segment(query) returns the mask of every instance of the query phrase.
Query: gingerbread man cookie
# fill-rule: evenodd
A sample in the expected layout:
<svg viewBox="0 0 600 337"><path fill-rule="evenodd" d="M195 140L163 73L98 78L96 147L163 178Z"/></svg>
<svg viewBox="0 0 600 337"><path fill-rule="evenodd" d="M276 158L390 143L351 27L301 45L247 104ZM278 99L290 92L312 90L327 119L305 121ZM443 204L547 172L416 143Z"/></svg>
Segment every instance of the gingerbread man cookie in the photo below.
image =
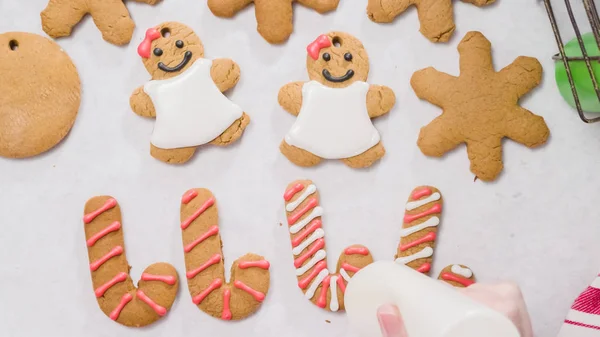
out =
<svg viewBox="0 0 600 337"><path fill-rule="evenodd" d="M549 136L549 130L543 118L519 106L518 102L521 97L540 84L543 68L537 59L528 57L519 57L510 65L498 72L494 70L492 59L490 42L479 32L469 32L458 46L460 57L460 76L456 77L429 68L416 72L411 79L411 84L418 97L426 100L442 108L444 113L420 131L418 146L425 155L440 157L465 142L471 165L471 170L480 180L489 181L495 180L503 168L502 157L502 139L506 137L531 148L544 144Z"/></svg>
<svg viewBox="0 0 600 337"><path fill-rule="evenodd" d="M370 166L384 156L385 150L380 140L380 135L373 125L371 119L388 113L395 104L395 94L390 88L366 83L369 71L369 61L367 53L361 42L349 34L338 32L331 32L318 38L308 46L307 68L311 81L290 83L281 88L278 99L281 106L287 111L298 118L280 146L281 152L294 164L305 167L317 165L324 159L339 159L352 168L364 168Z"/></svg>
<svg viewBox="0 0 600 337"><path fill-rule="evenodd" d="M213 14L220 17L230 18L247 6L254 2L257 22L257 29L266 41L273 44L282 43L288 39L293 30L293 2L297 2L305 6L313 9L320 13L325 13L336 9L340 0L208 0L208 5Z"/></svg>
<svg viewBox="0 0 600 337"><path fill-rule="evenodd" d="M170 164L179 164L187 162L194 154L198 146L209 144L224 146L231 144L241 137L250 120L249 116L237 105L230 101L223 93L236 85L240 76L239 66L233 61L228 59L209 60L204 58L204 49L201 41L190 28L180 23L168 22L147 30L145 40L138 46L138 52L142 59L145 67L152 77L151 81L134 91L130 99L130 104L133 111L140 116L157 118L151 140L151 155L157 159Z"/></svg>
<svg viewBox="0 0 600 337"><path fill-rule="evenodd" d="M452 0L369 0L367 10L369 18L375 22L384 23L388 23L392 21L411 6L415 5L417 9L421 26L420 30L423 35L433 42L447 42L453 34L455 27L453 16L453 7ZM464 2L473 4L477 6L485 6L493 3L497 0L461 0Z"/></svg>
<svg viewBox="0 0 600 337"><path fill-rule="evenodd" d="M39 35L19 32L0 33L0 73L2 77L0 84L0 150L0 156L11 158L22 158L34 156L47 151L55 146L68 134L74 123L79 109L81 92L79 75L75 66L67 54L53 41Z"/></svg>
<svg viewBox="0 0 600 337"><path fill-rule="evenodd" d="M129 43L131 39L135 25L129 14L129 13L122 0L50 0L47 6L41 14L42 24L43 29L50 37L57 38L71 35L73 27L79 23L83 17L87 14L91 15L96 25L101 32L104 40L115 45L123 45ZM153 5L161 0L134 0Z"/></svg>
<svg viewBox="0 0 600 337"><path fill-rule="evenodd" d="M135 327L147 326L163 317L171 307L177 294L178 284L178 276L173 266L165 263L155 263L145 269L141 276L137 289L129 274L130 267L125 254L125 250L120 207L114 198L107 196L101 196L90 199L86 204L83 218L94 292L101 310L111 319L126 326Z"/></svg>
<svg viewBox="0 0 600 337"><path fill-rule="evenodd" d="M226 320L240 320L256 312L260 307L268 292L270 281L269 263L261 256L253 254L247 254L234 262L231 268L231 281L227 283L225 277L224 263L221 238L219 232L217 203L215 197L208 189L191 189L182 196L180 212L182 234L189 291L192 297L192 301L201 310L214 317Z"/></svg>

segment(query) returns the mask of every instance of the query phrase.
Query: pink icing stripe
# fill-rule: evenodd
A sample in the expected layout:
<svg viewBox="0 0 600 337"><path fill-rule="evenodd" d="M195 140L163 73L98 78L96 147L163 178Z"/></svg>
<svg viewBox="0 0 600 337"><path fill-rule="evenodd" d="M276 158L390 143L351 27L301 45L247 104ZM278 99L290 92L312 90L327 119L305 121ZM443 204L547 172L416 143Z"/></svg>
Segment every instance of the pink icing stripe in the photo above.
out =
<svg viewBox="0 0 600 337"><path fill-rule="evenodd" d="M321 291L316 303L318 307L324 308L326 307L327 301L327 293L329 289L330 282L331 276L329 275L323 279L322 284Z"/></svg>
<svg viewBox="0 0 600 337"><path fill-rule="evenodd" d="M219 254L214 254L208 261L197 268L197 269L190 271L187 272L186 275L188 279L192 279L193 278L201 272L208 268L209 267L222 261L222 256Z"/></svg>
<svg viewBox="0 0 600 337"><path fill-rule="evenodd" d="M188 228L193 221L195 220L204 212L215 203L215 201L214 197L210 197L202 206L187 219L181 224L181 228L184 229Z"/></svg>
<svg viewBox="0 0 600 337"><path fill-rule="evenodd" d="M344 269L349 272L354 272L354 273L358 272L361 268L356 267L347 263L343 263L341 267L343 269Z"/></svg>
<svg viewBox="0 0 600 337"><path fill-rule="evenodd" d="M347 255L361 255L365 256L369 254L369 250L367 248L363 247L349 247L343 252Z"/></svg>
<svg viewBox="0 0 600 337"><path fill-rule="evenodd" d="M590 325L582 323L569 320L565 320L565 323L568 324L577 326L587 328L596 330L600 330L600 326Z"/></svg>
<svg viewBox="0 0 600 337"><path fill-rule="evenodd" d="M417 214L413 215L405 214L404 218L404 222L406 223L410 223L418 219L432 214L439 213L441 212L442 208L441 204L437 204L435 205L429 209Z"/></svg>
<svg viewBox="0 0 600 337"><path fill-rule="evenodd" d="M290 226L297 222L303 215L318 205L318 202L316 198L311 198L305 206L296 213L289 216L288 219L288 223Z"/></svg>
<svg viewBox="0 0 600 337"><path fill-rule="evenodd" d="M99 287L95 290L95 293L96 297L100 297L104 295L106 291L116 284L122 282L126 280L128 275L124 272L120 272L112 279Z"/></svg>
<svg viewBox="0 0 600 337"><path fill-rule="evenodd" d="M121 224L119 221L115 221L110 225L104 228L104 229L90 237L87 241L87 246L89 247L93 246L96 242L105 236L110 233L118 230L121 228Z"/></svg>
<svg viewBox="0 0 600 337"><path fill-rule="evenodd" d="M436 238L436 233L434 232L430 232L430 233L423 237L412 242L406 244L399 247L400 251L405 251L411 248L419 245L425 243L434 241Z"/></svg>
<svg viewBox="0 0 600 337"><path fill-rule="evenodd" d="M234 284L235 287L244 291L248 293L252 296L253 296L256 301L260 302L264 301L265 297L265 294L261 292L257 291L240 281L235 281Z"/></svg>
<svg viewBox="0 0 600 337"><path fill-rule="evenodd" d="M150 298L141 290L137 290L136 294L138 299L139 299L145 303L149 306L160 316L164 316L167 312L166 308L163 307L157 304Z"/></svg>
<svg viewBox="0 0 600 337"><path fill-rule="evenodd" d="M110 314L109 316L112 320L116 321L120 315L120 314L123 309L133 298L133 297L130 293L125 293L122 297L119 304L115 308Z"/></svg>
<svg viewBox="0 0 600 337"><path fill-rule="evenodd" d="M327 265L325 261L321 261L316 264L316 265L312 272L307 276L303 279L298 282L298 286L302 289L305 289L311 282L321 271L327 267Z"/></svg>
<svg viewBox="0 0 600 337"><path fill-rule="evenodd" d="M417 269L416 270L421 273L428 273L431 269L431 264L429 263L425 263L422 265Z"/></svg>
<svg viewBox="0 0 600 337"><path fill-rule="evenodd" d="M449 273L446 272L441 275L444 280L457 282L467 287L475 283L474 281L465 278Z"/></svg>
<svg viewBox="0 0 600 337"><path fill-rule="evenodd" d="M417 200L421 198L426 196L430 196L432 193L431 189L427 188L424 188L416 191L412 194L412 198L413 200Z"/></svg>
<svg viewBox="0 0 600 337"><path fill-rule="evenodd" d="M183 204L187 204L196 197L197 197L198 193L197 191L192 189L185 193L182 198L182 202Z"/></svg>
<svg viewBox="0 0 600 337"><path fill-rule="evenodd" d="M226 288L223 292L223 300L224 298L222 317L223 320L231 320L232 316L232 314L230 310L230 304L231 290Z"/></svg>
<svg viewBox="0 0 600 337"><path fill-rule="evenodd" d="M112 258L116 256L118 256L122 254L124 250L122 246L117 246L107 253L107 254L95 261L90 264L90 269L91 271L95 271L103 264Z"/></svg>
<svg viewBox="0 0 600 337"><path fill-rule="evenodd" d="M84 216L83 220L85 224L89 224L91 222L98 216L108 210L113 208L117 205L117 201L113 198L109 198L102 207L92 212L85 215Z"/></svg>
<svg viewBox="0 0 600 337"><path fill-rule="evenodd" d="M580 311L589 314L600 315L600 306L598 305L600 302L600 289L589 286L583 293L581 293L574 303L571 308L574 310Z"/></svg>
<svg viewBox="0 0 600 337"><path fill-rule="evenodd" d="M146 281L159 281L165 283L169 285L173 285L176 283L176 279L174 276L166 275L156 275L147 273L143 273L141 277L141 280Z"/></svg>
<svg viewBox="0 0 600 337"><path fill-rule="evenodd" d="M292 240L292 247L296 247L303 241L312 233L317 229L322 227L322 223L320 219L316 219L312 221L311 221L307 228Z"/></svg>
<svg viewBox="0 0 600 337"><path fill-rule="evenodd" d="M204 290L192 298L192 302L197 305L198 305L212 292L217 289L221 287L223 283L222 279L218 278L217 278Z"/></svg>
<svg viewBox="0 0 600 337"><path fill-rule="evenodd" d="M294 262L294 267L298 268L307 260L318 251L324 247L325 243L324 239L318 239L304 254L297 258Z"/></svg>
<svg viewBox="0 0 600 337"><path fill-rule="evenodd" d="M339 276L341 277L338 277L337 282L338 286L342 292L343 293L345 293L346 288L343 277Z"/></svg>
<svg viewBox="0 0 600 337"><path fill-rule="evenodd" d="M239 262L237 266L241 269L256 268L267 270L270 268L270 264L268 261L264 260L259 260L261 261L247 261Z"/></svg>
<svg viewBox="0 0 600 337"><path fill-rule="evenodd" d="M304 186L300 183L298 183L286 191L284 195L284 200L286 201L290 201L296 194L304 189Z"/></svg>
<svg viewBox="0 0 600 337"><path fill-rule="evenodd" d="M219 229L218 226L211 226L207 232L206 232L197 239L192 242L184 247L184 252L188 253L196 246L207 239L208 238L215 235L219 233Z"/></svg>

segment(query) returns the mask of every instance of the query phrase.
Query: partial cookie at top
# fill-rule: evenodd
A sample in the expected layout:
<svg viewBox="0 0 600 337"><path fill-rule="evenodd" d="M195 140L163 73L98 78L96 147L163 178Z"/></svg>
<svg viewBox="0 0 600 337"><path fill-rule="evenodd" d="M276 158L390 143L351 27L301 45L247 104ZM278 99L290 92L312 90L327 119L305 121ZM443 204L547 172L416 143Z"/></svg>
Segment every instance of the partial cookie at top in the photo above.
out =
<svg viewBox="0 0 600 337"><path fill-rule="evenodd" d="M0 156L12 158L22 158L34 156L47 151L58 144L68 134L74 123L79 109L81 92L79 75L75 66L67 54L55 42L36 34L17 32L0 33L0 73L2 77L0 84L0 150Z"/></svg>

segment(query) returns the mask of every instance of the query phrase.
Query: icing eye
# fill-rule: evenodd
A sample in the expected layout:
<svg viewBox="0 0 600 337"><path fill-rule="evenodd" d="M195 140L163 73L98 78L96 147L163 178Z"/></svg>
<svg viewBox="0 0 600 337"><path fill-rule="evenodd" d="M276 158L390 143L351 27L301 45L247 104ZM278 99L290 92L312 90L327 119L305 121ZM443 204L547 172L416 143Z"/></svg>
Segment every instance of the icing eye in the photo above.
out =
<svg viewBox="0 0 600 337"><path fill-rule="evenodd" d="M177 40L175 44L177 48L183 48L184 46L184 42L181 40Z"/></svg>
<svg viewBox="0 0 600 337"><path fill-rule="evenodd" d="M155 54L153 55L160 56L163 54L163 50L159 48L155 48L153 52Z"/></svg>
<svg viewBox="0 0 600 337"><path fill-rule="evenodd" d="M331 59L331 57L329 53L324 53L322 57L324 61L325 60L327 62L329 62Z"/></svg>
<svg viewBox="0 0 600 337"><path fill-rule="evenodd" d="M352 54L348 52L348 54L347 52L344 56L345 60L349 62L353 60L353 56Z"/></svg>

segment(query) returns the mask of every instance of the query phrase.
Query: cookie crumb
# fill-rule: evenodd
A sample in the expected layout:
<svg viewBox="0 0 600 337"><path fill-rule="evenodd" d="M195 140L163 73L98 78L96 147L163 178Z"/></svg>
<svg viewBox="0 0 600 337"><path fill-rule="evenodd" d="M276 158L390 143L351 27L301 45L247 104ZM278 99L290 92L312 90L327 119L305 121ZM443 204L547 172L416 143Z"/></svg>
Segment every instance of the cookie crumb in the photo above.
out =
<svg viewBox="0 0 600 337"><path fill-rule="evenodd" d="M478 179L477 175L476 177L475 175L473 182L476 182Z"/></svg>
<svg viewBox="0 0 600 337"><path fill-rule="evenodd" d="M326 323L330 324L332 322L329 320L325 320Z"/></svg>

